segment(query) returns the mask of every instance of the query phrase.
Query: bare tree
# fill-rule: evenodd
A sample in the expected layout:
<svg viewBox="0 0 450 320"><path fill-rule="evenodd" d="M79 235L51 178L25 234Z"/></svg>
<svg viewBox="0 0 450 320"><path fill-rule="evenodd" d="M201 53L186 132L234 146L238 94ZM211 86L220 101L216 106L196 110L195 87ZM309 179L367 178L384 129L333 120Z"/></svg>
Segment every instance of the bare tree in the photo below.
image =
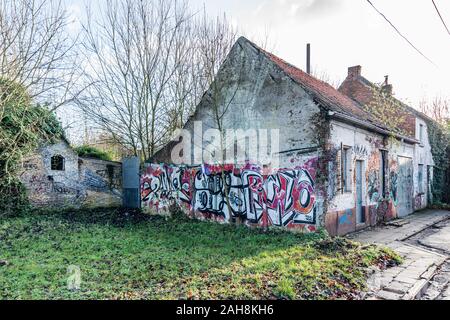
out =
<svg viewBox="0 0 450 320"><path fill-rule="evenodd" d="M68 19L61 1L55 0L2 0L0 4L0 77L7 79L24 87L34 101L49 106L52 112L62 105L71 101L73 96L72 92L75 75L73 66L74 62L74 51L75 39L70 37L67 32Z"/></svg>
<svg viewBox="0 0 450 320"><path fill-rule="evenodd" d="M331 85L333 88L338 89L342 82L342 80L336 77L332 77L327 71L319 69L317 66L312 69L312 76L326 83Z"/></svg>
<svg viewBox="0 0 450 320"><path fill-rule="evenodd" d="M420 111L436 121L438 123L442 125L448 125L450 118L450 99L447 99L441 96L437 96L430 100L432 101L427 101L426 99L422 99L419 104Z"/></svg>
<svg viewBox="0 0 450 320"><path fill-rule="evenodd" d="M115 140L130 149L133 154L148 158L169 141L174 130L183 126L212 80L215 73L228 52L235 38L225 18L218 18L214 29L205 13L192 13L188 8L187 2L172 0L140 1L124 0L126 1L107 0L102 13L96 22L89 18L84 28L83 51L87 62L82 66L84 78L82 85L88 87L76 100L77 104L94 126L112 133ZM215 33L215 37L211 36L210 32ZM217 42L224 44L218 47Z"/></svg>
<svg viewBox="0 0 450 320"><path fill-rule="evenodd" d="M34 150L41 143L63 135L62 130L52 111L71 101L72 93L72 86L75 79L75 73L72 62L73 56L74 39L68 36L66 30L68 23L66 14L61 1L51 0L1 0L0 5L0 182L12 181L21 162L22 158Z"/></svg>

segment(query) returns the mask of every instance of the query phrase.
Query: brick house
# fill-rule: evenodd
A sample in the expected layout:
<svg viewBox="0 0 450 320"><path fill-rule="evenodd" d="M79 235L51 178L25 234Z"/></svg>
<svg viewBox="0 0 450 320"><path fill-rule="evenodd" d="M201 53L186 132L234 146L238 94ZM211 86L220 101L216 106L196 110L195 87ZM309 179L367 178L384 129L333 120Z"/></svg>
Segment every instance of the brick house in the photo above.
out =
<svg viewBox="0 0 450 320"><path fill-rule="evenodd" d="M221 166L203 164L196 160L195 154L185 158L184 164L173 165L171 156L181 140L173 140L150 160L141 178L142 207L149 212L167 212L173 204L179 206L190 216L224 222L239 223L266 228L281 227L310 233L323 226L331 235L341 235L359 230L386 220L407 215L426 206L429 200L429 189L434 165L427 133L427 117L403 104L401 130L390 127L366 107L374 100L373 89L378 87L362 76L360 66L350 68L346 79L338 90L260 48L244 38L240 38L219 70L214 85L205 94L184 129L192 133L190 144L198 149L198 143L194 139L216 125L212 116L212 107L217 108L213 95L221 96L220 103L225 104L227 112L222 115L222 128L248 130L256 129L279 130L279 148L277 165L253 162L251 152L246 152L245 165L239 165L231 161ZM381 90L392 97L392 87L386 80ZM201 140L200 150L207 148L207 141ZM195 125L200 121L202 125L200 129ZM258 135L258 146L261 141Z"/></svg>

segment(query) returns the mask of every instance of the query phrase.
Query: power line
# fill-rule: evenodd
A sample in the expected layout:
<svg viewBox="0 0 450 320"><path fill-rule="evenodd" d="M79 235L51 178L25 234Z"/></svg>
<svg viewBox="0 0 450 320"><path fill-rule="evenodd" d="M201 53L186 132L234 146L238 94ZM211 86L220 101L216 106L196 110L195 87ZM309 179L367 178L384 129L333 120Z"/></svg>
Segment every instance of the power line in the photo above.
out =
<svg viewBox="0 0 450 320"><path fill-rule="evenodd" d="M407 41L409 45L415 49L418 53L431 63L436 66L432 60L431 60L425 55L415 46L412 43L412 42L407 39L397 28L385 15L376 8L370 0L365 0L379 13L391 26L403 39Z"/></svg>
<svg viewBox="0 0 450 320"><path fill-rule="evenodd" d="M432 2L442 22L445 28L449 34L450 36L450 31L445 22L436 4L434 0L432 0Z"/></svg>

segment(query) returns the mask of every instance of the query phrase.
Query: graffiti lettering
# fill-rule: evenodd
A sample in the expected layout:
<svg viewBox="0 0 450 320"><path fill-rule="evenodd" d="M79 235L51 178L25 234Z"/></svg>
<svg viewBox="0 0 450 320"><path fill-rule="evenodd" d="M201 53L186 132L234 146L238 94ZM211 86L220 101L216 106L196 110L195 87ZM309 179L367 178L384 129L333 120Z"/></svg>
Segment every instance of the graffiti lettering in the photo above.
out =
<svg viewBox="0 0 450 320"><path fill-rule="evenodd" d="M24 162L23 164L23 168L26 170L36 170L38 169L38 165L35 163L31 162L27 161L29 162Z"/></svg>
<svg viewBox="0 0 450 320"><path fill-rule="evenodd" d="M269 176L266 182L267 202L267 209L268 215L273 224L279 226L286 226L291 223L315 223L315 214L314 205L315 203L314 184L312 179L307 170L299 169L301 170L289 170L280 172L275 175Z"/></svg>
<svg viewBox="0 0 450 320"><path fill-rule="evenodd" d="M248 167L237 169L227 165L225 169L212 166L192 169L163 165L150 165L141 179L141 196L143 207L153 208L157 211L166 210L173 204L183 203L189 210L203 214L207 217L227 221L233 218L240 218L251 223L289 227L299 224L316 225L316 200L313 177L307 168L283 169L272 175L262 175L260 168ZM310 171L315 173L315 168Z"/></svg>
<svg viewBox="0 0 450 320"><path fill-rule="evenodd" d="M83 183L89 188L96 190L101 190L108 189L108 184L102 177L88 169L85 172L84 182Z"/></svg>
<svg viewBox="0 0 450 320"><path fill-rule="evenodd" d="M181 168L165 166L149 166L141 181L141 198L144 207L153 207L159 210L168 208L171 202L177 199L184 203L190 203L190 189L189 185L190 181L190 171Z"/></svg>

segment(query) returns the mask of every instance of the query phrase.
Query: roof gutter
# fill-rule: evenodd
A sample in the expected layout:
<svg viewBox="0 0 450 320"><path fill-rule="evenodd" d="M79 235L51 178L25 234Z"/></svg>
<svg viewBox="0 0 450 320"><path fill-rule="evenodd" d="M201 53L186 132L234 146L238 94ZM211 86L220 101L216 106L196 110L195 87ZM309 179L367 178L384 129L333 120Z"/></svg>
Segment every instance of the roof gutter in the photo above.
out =
<svg viewBox="0 0 450 320"><path fill-rule="evenodd" d="M415 144L419 144L419 141L415 139L402 135L396 133L392 133L391 131L384 129L362 120L358 119L354 117L337 112L333 111L329 112L329 116L334 119L351 124L355 125L362 128L375 132L388 136L393 134L394 137L408 143Z"/></svg>

